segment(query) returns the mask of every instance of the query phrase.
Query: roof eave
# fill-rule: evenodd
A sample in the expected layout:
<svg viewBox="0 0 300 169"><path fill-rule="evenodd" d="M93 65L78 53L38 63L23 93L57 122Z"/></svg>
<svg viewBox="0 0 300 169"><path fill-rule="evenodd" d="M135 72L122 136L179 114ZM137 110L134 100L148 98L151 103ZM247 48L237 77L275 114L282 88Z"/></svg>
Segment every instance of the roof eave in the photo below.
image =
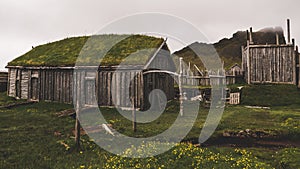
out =
<svg viewBox="0 0 300 169"><path fill-rule="evenodd" d="M152 56L147 62L143 68L143 69L147 69L152 62L155 58L164 45L166 44L167 38L161 43L161 45L160 46Z"/></svg>

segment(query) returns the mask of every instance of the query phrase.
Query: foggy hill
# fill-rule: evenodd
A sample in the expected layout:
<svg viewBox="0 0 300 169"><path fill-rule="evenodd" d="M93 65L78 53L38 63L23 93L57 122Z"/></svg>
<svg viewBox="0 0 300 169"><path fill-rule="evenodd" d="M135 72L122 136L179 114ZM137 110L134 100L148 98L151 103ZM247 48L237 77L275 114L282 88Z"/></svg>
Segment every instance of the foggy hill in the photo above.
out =
<svg viewBox="0 0 300 169"><path fill-rule="evenodd" d="M195 42L180 50L173 53L173 58L174 56L183 57L184 63L191 63L191 65L195 64L201 69L205 69L200 59L192 49L203 49L203 46L211 46L215 48L218 54L224 62L225 69L229 68L237 62L240 66L242 61L241 54L241 47L246 46L247 40L247 31L239 31L234 33L232 37L228 39L228 38L221 39L219 42L212 44L208 44L199 42ZM265 28L256 32L252 33L254 44L276 44L276 33L278 33L279 37L280 44L286 44L285 38L284 36L283 29L279 27L273 28Z"/></svg>

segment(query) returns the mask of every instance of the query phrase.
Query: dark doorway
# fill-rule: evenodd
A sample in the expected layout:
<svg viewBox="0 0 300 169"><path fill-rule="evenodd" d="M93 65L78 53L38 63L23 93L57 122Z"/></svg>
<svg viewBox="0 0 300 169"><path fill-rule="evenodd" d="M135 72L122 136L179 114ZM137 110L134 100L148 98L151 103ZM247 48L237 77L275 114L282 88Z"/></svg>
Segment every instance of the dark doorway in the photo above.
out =
<svg viewBox="0 0 300 169"><path fill-rule="evenodd" d="M16 84L15 82L16 88L16 96L17 98L21 98L21 91L20 80L16 80Z"/></svg>
<svg viewBox="0 0 300 169"><path fill-rule="evenodd" d="M31 94L31 100L38 100L39 99L38 94L39 96L38 89L38 78L32 78L31 81L31 92L30 90Z"/></svg>

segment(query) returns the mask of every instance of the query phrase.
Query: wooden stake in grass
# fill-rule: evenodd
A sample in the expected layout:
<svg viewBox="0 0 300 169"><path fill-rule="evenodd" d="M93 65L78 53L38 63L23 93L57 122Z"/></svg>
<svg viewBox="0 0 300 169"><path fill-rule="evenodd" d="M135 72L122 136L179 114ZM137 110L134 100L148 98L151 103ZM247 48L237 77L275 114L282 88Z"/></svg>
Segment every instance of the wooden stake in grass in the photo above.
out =
<svg viewBox="0 0 300 169"><path fill-rule="evenodd" d="M75 128L75 146L78 151L80 148L80 123L78 117L76 117Z"/></svg>
<svg viewBox="0 0 300 169"><path fill-rule="evenodd" d="M79 72L77 72L76 77L76 81L75 81L77 86L76 91L76 114L75 131L75 148L78 150L80 150L80 126L79 117L79 113L81 109L81 100L80 102L81 94L81 86L83 86L81 80L80 82L81 77L81 73Z"/></svg>
<svg viewBox="0 0 300 169"><path fill-rule="evenodd" d="M180 108L180 115L183 116L183 96L182 85L182 81L183 67L182 62L183 58L181 56L179 59L179 72L178 81L179 91L180 95L179 93Z"/></svg>
<svg viewBox="0 0 300 169"><path fill-rule="evenodd" d="M136 132L136 116L135 107L134 96L131 97L132 102L131 100L132 104L132 119L133 131Z"/></svg>

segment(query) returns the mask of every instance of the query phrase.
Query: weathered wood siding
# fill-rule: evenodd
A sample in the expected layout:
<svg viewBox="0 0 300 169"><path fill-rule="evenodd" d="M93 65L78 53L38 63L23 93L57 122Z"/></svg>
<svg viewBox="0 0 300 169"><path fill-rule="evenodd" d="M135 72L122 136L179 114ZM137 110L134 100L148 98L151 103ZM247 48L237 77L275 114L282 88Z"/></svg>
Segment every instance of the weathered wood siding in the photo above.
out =
<svg viewBox="0 0 300 169"><path fill-rule="evenodd" d="M33 76L32 79L33 82L36 77L38 80L38 84L37 84L39 100L52 101L66 103L72 103L73 99L72 94L73 94L72 89L73 91L73 70L65 69L48 70L46 69L44 70L40 70L37 72L33 71L32 74ZM36 86L32 85L30 86L34 87ZM34 89L31 90L34 91Z"/></svg>
<svg viewBox="0 0 300 169"><path fill-rule="evenodd" d="M245 73L246 77L245 77L248 83L277 83L296 84L296 62L295 57L294 46L292 45L250 45L243 50L243 66Z"/></svg>
<svg viewBox="0 0 300 169"><path fill-rule="evenodd" d="M17 69L9 69L9 82L8 95L12 97L16 97L16 79Z"/></svg>
<svg viewBox="0 0 300 169"><path fill-rule="evenodd" d="M8 72L0 72L0 92L2 92L7 91L8 77Z"/></svg>
<svg viewBox="0 0 300 169"><path fill-rule="evenodd" d="M28 68L9 68L9 86L8 95L14 97L18 97L22 99L34 100L38 100L53 101L67 103L72 103L73 85L72 87L73 81L73 69L40 69L36 68L32 69Z"/></svg>
<svg viewBox="0 0 300 169"><path fill-rule="evenodd" d="M28 70L20 70L19 75L20 73L20 91L21 89L20 98L23 99L27 99L28 97L28 83L29 79Z"/></svg>
<svg viewBox="0 0 300 169"><path fill-rule="evenodd" d="M242 69L244 73L244 78L246 82L251 83L249 82L248 81L248 64L247 66L248 62L247 58L248 54L248 47L242 47Z"/></svg>
<svg viewBox="0 0 300 169"><path fill-rule="evenodd" d="M174 99L174 83L173 78L168 75L162 74L148 75L150 76L143 75L143 71L133 70L101 70L94 72L85 70L83 71L79 71L78 76L82 81L81 90L85 90L81 94L84 104L89 105L94 105L98 100L98 105L103 106L131 107L131 102L130 97L134 95L135 101L135 107L141 108L145 105L144 100L144 92L145 88L148 91L155 88L159 88L166 92L168 99ZM10 86L9 95L17 98L17 92L20 92L21 98L24 99L40 101L50 101L66 103L73 103L73 69L66 69L58 68L56 69L9 69L10 74L9 75ZM144 79L148 79L150 77L154 88L146 87L144 87ZM19 91L16 83L20 87L21 91Z"/></svg>
<svg viewBox="0 0 300 169"><path fill-rule="evenodd" d="M144 102L144 108L146 108L146 109L150 107L149 98L149 96L152 90L156 89L160 89L166 96L168 101L169 100L174 99L175 95L174 82L174 78L172 75L165 73L147 73L149 74L145 74L143 78L144 86L144 94L143 98Z"/></svg>
<svg viewBox="0 0 300 169"><path fill-rule="evenodd" d="M80 93L81 99L81 104L85 105L90 106L97 104L100 106L110 106L124 108L132 107L131 104L131 97L133 96L135 100L135 108L142 108L144 103L143 97L144 93L143 88L143 77L142 72L135 70L101 70L97 71L81 70L76 70L75 74L78 79L82 79L82 84L80 84L80 91L84 91ZM78 80L75 80L74 84L76 89L79 84Z"/></svg>
<svg viewBox="0 0 300 169"><path fill-rule="evenodd" d="M143 104L143 89L142 73L137 71L131 70L126 70L122 71L98 71L97 86L98 103L100 106L104 106L127 107L131 107L131 97L135 97L135 107L141 108Z"/></svg>
<svg viewBox="0 0 300 169"><path fill-rule="evenodd" d="M23 99L27 99L28 97L28 79L29 77L28 70L18 69L9 69L8 76L8 86L9 84L8 91L8 95L12 97L15 97Z"/></svg>

